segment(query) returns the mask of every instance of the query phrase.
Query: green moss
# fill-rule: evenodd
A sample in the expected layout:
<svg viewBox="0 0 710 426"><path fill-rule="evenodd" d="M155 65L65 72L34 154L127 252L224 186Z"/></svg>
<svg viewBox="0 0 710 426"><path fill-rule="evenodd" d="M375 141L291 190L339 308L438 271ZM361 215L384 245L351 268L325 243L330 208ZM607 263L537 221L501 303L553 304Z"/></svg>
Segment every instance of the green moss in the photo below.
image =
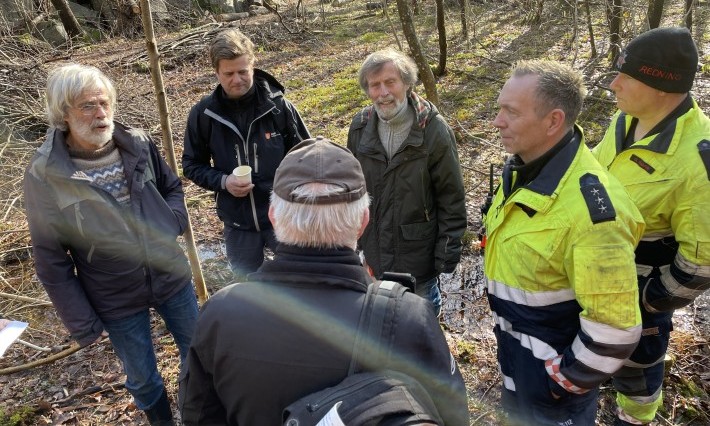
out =
<svg viewBox="0 0 710 426"><path fill-rule="evenodd" d="M0 408L0 426L27 426L35 424L36 412L34 408L26 406L20 406L13 411L7 414L2 410Z"/></svg>
<svg viewBox="0 0 710 426"><path fill-rule="evenodd" d="M361 41L367 43L376 43L380 41L389 37L389 35L385 33L381 32L370 32L363 34L360 38Z"/></svg>
<svg viewBox="0 0 710 426"><path fill-rule="evenodd" d="M316 117L320 120L326 120L341 119L346 116L350 118L356 111L369 103L359 86L356 76L358 65L353 65L333 74L332 81L323 80L318 86L301 88L298 94L298 107L304 116Z"/></svg>
<svg viewBox="0 0 710 426"><path fill-rule="evenodd" d="M692 379L680 378L680 382L678 387L678 391L682 396L689 397L702 397L707 398L708 396L703 389L698 386Z"/></svg>
<svg viewBox="0 0 710 426"><path fill-rule="evenodd" d="M465 363L473 363L477 361L475 342L467 340L460 340L456 342L456 352L458 356L459 361Z"/></svg>

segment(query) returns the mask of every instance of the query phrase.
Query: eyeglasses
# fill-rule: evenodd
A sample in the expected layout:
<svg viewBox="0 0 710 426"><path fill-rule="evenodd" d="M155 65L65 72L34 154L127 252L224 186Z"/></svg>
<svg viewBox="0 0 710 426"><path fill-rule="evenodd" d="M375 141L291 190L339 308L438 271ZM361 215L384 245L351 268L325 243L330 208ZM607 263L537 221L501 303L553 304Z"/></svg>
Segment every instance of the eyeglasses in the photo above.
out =
<svg viewBox="0 0 710 426"><path fill-rule="evenodd" d="M93 115L97 112L98 108L102 108L106 113L112 109L110 103L106 101L103 101L98 103L88 103L82 104L75 108L79 110L85 116L89 116Z"/></svg>

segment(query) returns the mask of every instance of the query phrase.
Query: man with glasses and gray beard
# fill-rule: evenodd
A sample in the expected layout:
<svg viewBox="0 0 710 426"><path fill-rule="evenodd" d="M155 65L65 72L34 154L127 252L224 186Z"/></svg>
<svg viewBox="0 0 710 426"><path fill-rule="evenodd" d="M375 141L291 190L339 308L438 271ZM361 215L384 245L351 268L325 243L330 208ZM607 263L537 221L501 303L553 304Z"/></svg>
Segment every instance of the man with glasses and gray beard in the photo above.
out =
<svg viewBox="0 0 710 426"><path fill-rule="evenodd" d="M116 102L116 92L110 80L96 68L73 64L56 68L48 77L46 99L50 127L46 140L31 160L24 177L24 193L36 271L58 314L74 340L83 347L108 336L126 374L126 387L133 397L138 408L145 411L151 425L173 425L170 403L160 374L157 368L151 333L149 307L160 314L178 346L182 363L185 358L194 329L198 311L188 262L176 239L187 227L187 218L181 182L161 157L152 139L143 132L113 121Z"/></svg>

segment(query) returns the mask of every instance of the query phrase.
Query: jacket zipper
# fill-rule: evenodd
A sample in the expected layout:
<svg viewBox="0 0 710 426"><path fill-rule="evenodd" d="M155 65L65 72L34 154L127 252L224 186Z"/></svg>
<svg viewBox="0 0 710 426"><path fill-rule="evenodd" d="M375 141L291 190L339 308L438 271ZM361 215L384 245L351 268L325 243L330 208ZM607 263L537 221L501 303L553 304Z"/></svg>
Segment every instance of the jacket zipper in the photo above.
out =
<svg viewBox="0 0 710 426"><path fill-rule="evenodd" d="M262 114L254 119L249 125L246 140L244 141L245 153L247 157L247 164L249 164L248 146L248 142L250 139L252 127L255 122L268 114L277 107L274 106ZM259 232L261 231L257 214L256 209L254 195L252 190L249 194L252 211L252 215L255 226L255 229ZM256 143L254 143L254 173L258 173L258 158L257 154Z"/></svg>
<svg viewBox="0 0 710 426"><path fill-rule="evenodd" d="M425 191L423 189L421 192L424 211L425 217L427 222L431 221L430 220L429 212L426 203ZM420 169L421 184L421 188L425 189L424 182L424 174L423 170Z"/></svg>

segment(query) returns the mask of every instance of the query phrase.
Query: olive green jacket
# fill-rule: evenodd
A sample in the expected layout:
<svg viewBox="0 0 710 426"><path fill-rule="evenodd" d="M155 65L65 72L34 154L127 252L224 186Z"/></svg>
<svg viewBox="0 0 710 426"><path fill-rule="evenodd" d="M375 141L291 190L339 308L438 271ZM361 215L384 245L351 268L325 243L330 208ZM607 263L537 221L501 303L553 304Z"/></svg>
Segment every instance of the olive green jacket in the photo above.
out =
<svg viewBox="0 0 710 426"><path fill-rule="evenodd" d="M350 127L347 146L361 163L372 202L370 209L370 221L359 241L367 263L378 278L386 271L411 273L419 284L435 277L442 272L452 272L460 260L461 250L461 239L466 227L465 195L454 134L434 105L411 92L407 98L417 115L407 138L389 161L377 131L378 120L372 104L355 115Z"/></svg>

